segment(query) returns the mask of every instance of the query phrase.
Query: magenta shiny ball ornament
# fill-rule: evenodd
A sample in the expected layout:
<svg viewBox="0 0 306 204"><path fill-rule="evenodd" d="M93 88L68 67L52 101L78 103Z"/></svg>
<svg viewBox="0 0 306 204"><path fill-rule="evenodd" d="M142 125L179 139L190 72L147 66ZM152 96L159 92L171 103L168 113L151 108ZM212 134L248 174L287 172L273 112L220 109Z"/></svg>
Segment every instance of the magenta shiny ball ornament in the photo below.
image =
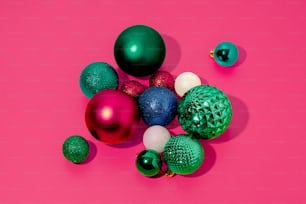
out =
<svg viewBox="0 0 306 204"><path fill-rule="evenodd" d="M122 84L122 86L120 88L121 91L134 98L137 98L145 91L146 87L144 85L137 81L133 80L129 80Z"/></svg>
<svg viewBox="0 0 306 204"><path fill-rule="evenodd" d="M171 90L174 90L174 82L175 82L174 78L169 72L165 71L158 71L150 77L149 82L150 87L154 87L158 86L165 87Z"/></svg>
<svg viewBox="0 0 306 204"><path fill-rule="evenodd" d="M135 132L138 124L139 118L139 114L137 105L134 99L118 90L108 89L99 92L90 100L86 108L85 116L85 120L87 127L92 135L97 139L107 144L119 144L124 142L131 138Z"/></svg>

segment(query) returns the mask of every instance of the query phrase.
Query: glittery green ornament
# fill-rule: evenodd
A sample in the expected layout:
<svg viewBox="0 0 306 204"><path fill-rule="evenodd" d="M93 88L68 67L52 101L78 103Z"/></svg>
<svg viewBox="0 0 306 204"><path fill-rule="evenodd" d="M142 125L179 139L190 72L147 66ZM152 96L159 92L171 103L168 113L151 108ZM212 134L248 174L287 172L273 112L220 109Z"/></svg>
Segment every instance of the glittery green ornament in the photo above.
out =
<svg viewBox="0 0 306 204"><path fill-rule="evenodd" d="M62 147L62 151L66 159L74 163L80 163L86 160L89 154L89 145L87 141L87 140L80 136L75 135L66 139Z"/></svg>
<svg viewBox="0 0 306 204"><path fill-rule="evenodd" d="M228 98L223 92L216 88L211 86L203 85L195 87L188 91L181 100L178 107L178 118L179 122L184 130L191 135L197 138L204 139L211 139L219 136L226 130L230 123L232 116L232 108L230 102Z"/></svg>
<svg viewBox="0 0 306 204"><path fill-rule="evenodd" d="M194 173L201 165L204 159L204 150L202 146L197 139L191 137L187 135L178 135L171 138L167 143L164 150L164 158L169 170L175 173L185 175Z"/></svg>
<svg viewBox="0 0 306 204"><path fill-rule="evenodd" d="M145 150L139 153L136 160L136 166L139 172L145 176L151 177L156 175L160 172L162 164L162 161L160 156L159 153L154 150L152 150L148 149L150 150Z"/></svg>
<svg viewBox="0 0 306 204"><path fill-rule="evenodd" d="M102 62L94 62L96 63L89 64L82 72L80 76L80 86L83 93L89 98L91 98L98 92L105 89L116 89L118 86L119 81L118 76L116 72L113 67L106 63Z"/></svg>

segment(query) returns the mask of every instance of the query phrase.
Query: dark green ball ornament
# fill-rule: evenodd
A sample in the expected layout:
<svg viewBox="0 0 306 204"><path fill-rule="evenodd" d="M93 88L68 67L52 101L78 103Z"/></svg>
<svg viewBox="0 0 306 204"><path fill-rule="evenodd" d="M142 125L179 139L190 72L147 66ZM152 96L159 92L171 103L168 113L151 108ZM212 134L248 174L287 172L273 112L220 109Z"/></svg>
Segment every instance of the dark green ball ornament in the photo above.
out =
<svg viewBox="0 0 306 204"><path fill-rule="evenodd" d="M162 165L162 161L160 156L159 153L154 150L144 150L138 154L136 161L136 166L139 172L145 176L151 177L156 175L160 172Z"/></svg>
<svg viewBox="0 0 306 204"><path fill-rule="evenodd" d="M80 163L86 160L89 154L89 145L87 141L87 140L80 136L75 135L66 139L62 147L62 151L66 159L74 163Z"/></svg>
<svg viewBox="0 0 306 204"><path fill-rule="evenodd" d="M138 77L142 76L146 76L152 74L158 70L161 66L164 60L166 52L165 44L161 36L157 31L150 27L143 25L136 25L127 28L119 35L115 43L114 48L114 53L115 59L119 67L125 72L130 75Z"/></svg>
<svg viewBox="0 0 306 204"><path fill-rule="evenodd" d="M204 158L204 150L202 146L199 141L192 137L187 135L178 135L171 138L167 143L164 150L164 158L169 170L175 173L185 175L191 174L195 172L199 168L203 162Z"/></svg>
<svg viewBox="0 0 306 204"><path fill-rule="evenodd" d="M179 122L184 130L191 135L197 138L202 139L211 139L216 137L222 134L228 127L230 123L232 116L232 109L230 101L226 95L220 90L214 87L205 85L201 85L193 88L186 93L179 103L178 110L178 118Z"/></svg>
<svg viewBox="0 0 306 204"><path fill-rule="evenodd" d="M105 89L116 89L118 86L119 81L118 76L114 68L108 64L104 62L94 62L96 63L89 64L82 72L80 76L80 86L83 93L89 98L91 98L98 92Z"/></svg>

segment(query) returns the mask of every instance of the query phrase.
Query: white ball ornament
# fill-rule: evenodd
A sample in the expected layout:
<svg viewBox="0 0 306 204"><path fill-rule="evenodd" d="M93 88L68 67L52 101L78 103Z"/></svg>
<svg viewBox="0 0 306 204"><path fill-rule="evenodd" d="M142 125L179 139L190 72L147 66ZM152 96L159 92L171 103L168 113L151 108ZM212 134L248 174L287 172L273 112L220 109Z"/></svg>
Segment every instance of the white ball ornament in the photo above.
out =
<svg viewBox="0 0 306 204"><path fill-rule="evenodd" d="M170 133L169 132L165 127L157 125L155 125L150 127L144 132L143 139L143 143L146 149L151 149L156 151L160 153L164 151L164 148L166 144L171 137Z"/></svg>
<svg viewBox="0 0 306 204"><path fill-rule="evenodd" d="M201 84L201 79L195 74L191 72L182 72L175 80L175 90L178 95L182 97L184 94L192 88L196 86L202 85Z"/></svg>

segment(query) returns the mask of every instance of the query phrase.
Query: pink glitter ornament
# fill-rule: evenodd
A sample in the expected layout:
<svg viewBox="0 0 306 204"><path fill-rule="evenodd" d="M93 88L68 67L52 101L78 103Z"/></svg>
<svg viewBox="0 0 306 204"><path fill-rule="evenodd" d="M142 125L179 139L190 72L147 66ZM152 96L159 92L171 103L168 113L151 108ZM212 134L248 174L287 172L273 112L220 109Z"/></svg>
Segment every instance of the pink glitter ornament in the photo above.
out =
<svg viewBox="0 0 306 204"><path fill-rule="evenodd" d="M135 98L138 98L141 94L141 93L145 91L146 87L139 82L134 80L131 80L127 81L123 84L122 85L120 89L123 93L127 93L126 94Z"/></svg>
<svg viewBox="0 0 306 204"><path fill-rule="evenodd" d="M165 87L171 90L174 90L174 78L169 72L165 71L158 71L150 77L149 81L150 87L154 87L158 86Z"/></svg>

